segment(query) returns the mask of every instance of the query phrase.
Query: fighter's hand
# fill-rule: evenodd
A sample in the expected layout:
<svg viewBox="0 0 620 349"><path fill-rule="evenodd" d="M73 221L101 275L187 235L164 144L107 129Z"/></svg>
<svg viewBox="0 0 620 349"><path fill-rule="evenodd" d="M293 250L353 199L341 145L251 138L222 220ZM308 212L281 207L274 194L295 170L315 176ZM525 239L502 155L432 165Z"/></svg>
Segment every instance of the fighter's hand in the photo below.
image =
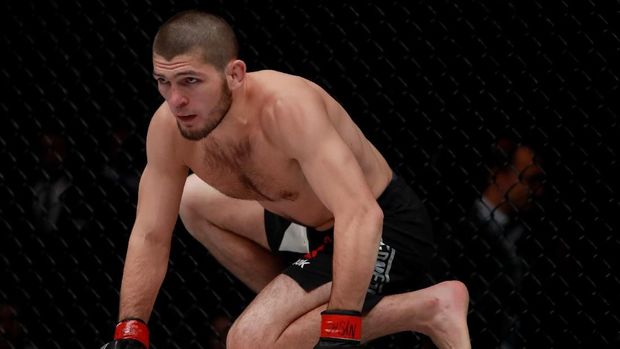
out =
<svg viewBox="0 0 620 349"><path fill-rule="evenodd" d="M149 349L149 333L148 328L145 322L139 319L126 319L119 322L116 327L114 335L114 341L108 343L101 347L101 349Z"/></svg>
<svg viewBox="0 0 620 349"><path fill-rule="evenodd" d="M361 330L362 320L361 313L357 311L337 310L326 310L321 313L321 337L314 349L343 348L355 349L356 348L361 348Z"/></svg>

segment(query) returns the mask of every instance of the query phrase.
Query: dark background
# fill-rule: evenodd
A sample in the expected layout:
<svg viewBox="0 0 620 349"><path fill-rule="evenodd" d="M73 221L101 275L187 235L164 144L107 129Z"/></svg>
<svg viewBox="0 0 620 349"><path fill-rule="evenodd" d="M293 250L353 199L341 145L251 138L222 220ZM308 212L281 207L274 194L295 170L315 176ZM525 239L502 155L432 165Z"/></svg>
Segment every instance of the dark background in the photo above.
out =
<svg viewBox="0 0 620 349"><path fill-rule="evenodd" d="M0 303L11 304L24 332L16 348L97 348L111 337L116 318L122 265L135 210L136 182L145 163L144 138L150 117L161 101L151 77L151 41L159 25L177 11L192 8L212 10L228 19L236 29L248 70L275 69L313 79L339 100L366 134L425 201L438 236L438 251L436 281L457 277L467 282L471 293L470 329L474 348L499 347L500 336L481 304L501 314L508 298L519 315L519 325L511 331L525 348L619 348L618 213L618 141L620 134L617 111L620 41L617 26L620 8L619 2L569 1L286 1L8 1L1 4L0 116ZM479 178L484 175L486 155L500 136L535 145L543 159L545 196L535 201L533 210L517 218L527 229L518 249L527 268L520 289L506 294L493 285L495 279L476 270L489 254L467 251L478 237L459 230L473 201L480 195ZM151 320L153 348L210 348L206 343L214 333L213 319L220 315L233 319L254 296L218 265L179 225L174 237L170 268ZM63 178L54 224L40 220L50 211L37 203L40 187ZM375 342L377 348L423 347L424 338L406 334Z"/></svg>

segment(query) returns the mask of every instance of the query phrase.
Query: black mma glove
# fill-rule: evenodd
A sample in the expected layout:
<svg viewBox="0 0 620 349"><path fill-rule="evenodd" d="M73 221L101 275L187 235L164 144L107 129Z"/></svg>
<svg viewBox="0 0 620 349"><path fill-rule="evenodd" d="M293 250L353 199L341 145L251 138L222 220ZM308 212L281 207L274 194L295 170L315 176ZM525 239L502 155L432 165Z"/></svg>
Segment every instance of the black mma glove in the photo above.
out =
<svg viewBox="0 0 620 349"><path fill-rule="evenodd" d="M101 349L149 349L149 331L145 322L139 319L126 319L119 322L116 327L114 335L114 341L108 343L101 347Z"/></svg>
<svg viewBox="0 0 620 349"><path fill-rule="evenodd" d="M321 313L321 337L314 349L326 349L331 348L350 349L361 348L361 336L362 318L361 313L357 311L335 310L326 310Z"/></svg>

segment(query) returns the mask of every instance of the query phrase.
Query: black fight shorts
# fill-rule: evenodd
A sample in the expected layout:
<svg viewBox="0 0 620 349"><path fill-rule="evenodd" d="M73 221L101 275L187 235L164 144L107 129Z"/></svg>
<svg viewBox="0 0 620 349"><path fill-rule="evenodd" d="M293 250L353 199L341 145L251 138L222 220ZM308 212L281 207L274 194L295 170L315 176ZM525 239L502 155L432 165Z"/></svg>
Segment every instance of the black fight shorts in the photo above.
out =
<svg viewBox="0 0 620 349"><path fill-rule="evenodd" d="M405 182L394 174L392 180L377 200L384 213L382 238L374 270L363 307L363 312L368 312L386 295L401 293L429 286L427 273L434 250L431 226L427 211L418 197ZM282 272L295 280L305 291L310 291L332 280L333 230L319 231L290 221L265 209L265 227L270 248L275 253L283 257L288 265Z"/></svg>

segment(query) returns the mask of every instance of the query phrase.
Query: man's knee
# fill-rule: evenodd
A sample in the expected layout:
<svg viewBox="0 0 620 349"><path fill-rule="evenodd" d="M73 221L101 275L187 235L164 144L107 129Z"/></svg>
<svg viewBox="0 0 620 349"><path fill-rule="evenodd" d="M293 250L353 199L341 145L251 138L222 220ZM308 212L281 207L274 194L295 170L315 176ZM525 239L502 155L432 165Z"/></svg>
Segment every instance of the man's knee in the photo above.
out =
<svg viewBox="0 0 620 349"><path fill-rule="evenodd" d="M246 341L247 337L239 330L237 324L237 320L230 329L227 335L226 342L226 349L240 349L247 348Z"/></svg>
<svg viewBox="0 0 620 349"><path fill-rule="evenodd" d="M188 231L192 232L198 221L204 221L206 218L203 213L209 200L209 195L210 187L203 181L194 174L191 174L186 180L179 209L179 215L183 223Z"/></svg>
<svg viewBox="0 0 620 349"><path fill-rule="evenodd" d="M260 324L253 321L248 321L248 319L244 318L243 315L235 321L228 333L226 341L226 349L244 349L251 348L256 349L271 348L271 344L269 343L268 334L263 331L266 329L261 329Z"/></svg>

